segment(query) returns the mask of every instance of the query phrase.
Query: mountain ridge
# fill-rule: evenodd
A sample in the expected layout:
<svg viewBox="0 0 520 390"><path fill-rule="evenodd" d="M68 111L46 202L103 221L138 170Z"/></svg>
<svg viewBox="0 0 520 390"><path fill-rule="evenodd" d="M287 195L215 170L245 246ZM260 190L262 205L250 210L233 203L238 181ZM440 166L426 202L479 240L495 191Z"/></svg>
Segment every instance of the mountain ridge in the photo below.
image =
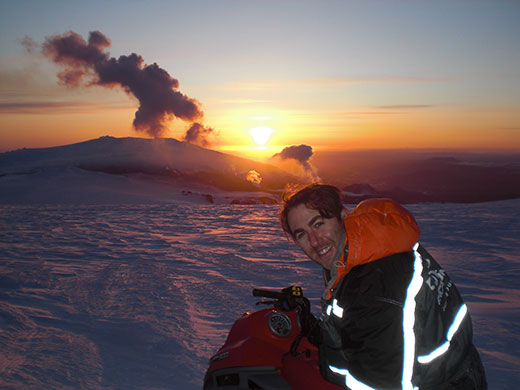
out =
<svg viewBox="0 0 520 390"><path fill-rule="evenodd" d="M105 136L77 143L46 148L20 149L0 154L0 203L63 202L83 202L124 201L139 202L188 200L242 204L279 202L281 193L287 184L303 184L308 180L291 174L275 166L205 148L171 138L146 138ZM412 152L408 153L389 151L345 152L328 155L316 151L310 161L324 182L335 185L342 190L344 202L352 204L372 197L390 197L401 203L444 202L471 203L516 198L520 197L520 158L515 155L509 157L437 154Z"/></svg>
<svg viewBox="0 0 520 390"><path fill-rule="evenodd" d="M277 203L277 195L284 187L287 182L298 182L298 178L270 165L204 148L172 138L151 139L128 137L120 138L106 136L73 144L47 148L21 149L0 154L0 203L21 203L78 202L95 203L184 201L238 203Z"/></svg>
<svg viewBox="0 0 520 390"><path fill-rule="evenodd" d="M152 139L129 137L120 138L105 136L99 138L72 144L46 148L28 149L21 149L0 154L0 175L29 173L45 168L74 167L90 171L102 172L114 174L143 174L163 176L170 176L179 180L200 181L222 187L227 190L276 190L282 188L287 181L298 181L297 178L273 166L212 150L171 138ZM256 171L263 180L254 183L247 180L247 174L251 171ZM211 180L211 175L220 176L220 181ZM226 181L223 176L229 176Z"/></svg>

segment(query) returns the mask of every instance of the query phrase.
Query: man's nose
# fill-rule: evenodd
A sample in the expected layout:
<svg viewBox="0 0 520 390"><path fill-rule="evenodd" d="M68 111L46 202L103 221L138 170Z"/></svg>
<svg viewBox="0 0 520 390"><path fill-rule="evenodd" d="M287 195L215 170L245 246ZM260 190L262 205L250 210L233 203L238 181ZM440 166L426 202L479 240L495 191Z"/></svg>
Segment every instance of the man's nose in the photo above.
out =
<svg viewBox="0 0 520 390"><path fill-rule="evenodd" d="M311 246L313 247L317 247L319 244L319 242L317 234L312 231L309 234L309 241Z"/></svg>

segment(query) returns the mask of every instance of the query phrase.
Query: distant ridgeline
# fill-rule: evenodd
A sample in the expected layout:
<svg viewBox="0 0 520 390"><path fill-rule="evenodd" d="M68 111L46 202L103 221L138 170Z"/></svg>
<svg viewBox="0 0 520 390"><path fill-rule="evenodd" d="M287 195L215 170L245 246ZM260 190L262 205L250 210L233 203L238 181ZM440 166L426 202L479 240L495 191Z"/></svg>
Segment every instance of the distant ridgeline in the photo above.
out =
<svg viewBox="0 0 520 390"><path fill-rule="evenodd" d="M345 203L357 203L362 200L375 197L387 197L403 203L440 202L471 203L520 198L520 155L484 155L480 156L470 155L473 159L445 158L431 158L419 155L396 158L372 158L369 165L365 160L370 156L368 151L366 155L358 155L358 161L351 157L348 161L341 164L334 171L346 179L339 183L329 173L331 168L323 157L313 163L318 167L322 179L327 182L335 182L342 189ZM348 166L354 167L348 172Z"/></svg>
<svg viewBox="0 0 520 390"><path fill-rule="evenodd" d="M50 191L54 191L62 198L66 197L67 187L75 183L75 197L87 187L94 195L112 184L108 179L112 177L120 183L107 191L116 200L116 191L125 196L139 190L141 198L154 191L143 187L155 185L169 193L181 193L175 186L183 186L182 199L197 192L204 202L215 203L214 191L241 192L248 193L225 198L231 204L269 204L276 203L287 184L304 184L312 180L288 173L274 166L208 149L173 139L118 138L106 136L97 139L64 146L35 149L22 149L0 154L0 202L9 203L11 198L25 197L28 202L37 198L28 196L29 191L42 194L41 199L51 199ZM367 198L388 197L402 203L437 202L458 202L469 203L520 198L520 155L458 153L456 158L445 153L440 157L433 152L407 151L345 151L332 153L317 152L312 155L313 172L321 177L321 182L333 184L342 189L344 203L356 203ZM190 188L202 187L206 188L189 193ZM108 174L102 178L94 173ZM137 178L140 187L136 189Z"/></svg>

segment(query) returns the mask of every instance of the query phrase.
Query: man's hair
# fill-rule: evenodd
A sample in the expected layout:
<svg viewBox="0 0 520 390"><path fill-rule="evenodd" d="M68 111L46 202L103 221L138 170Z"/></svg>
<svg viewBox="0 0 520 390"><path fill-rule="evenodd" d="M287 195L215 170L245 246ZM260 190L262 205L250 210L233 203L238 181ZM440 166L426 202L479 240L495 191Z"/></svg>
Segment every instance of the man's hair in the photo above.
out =
<svg viewBox="0 0 520 390"><path fill-rule="evenodd" d="M340 222L342 218L341 214L344 207L342 203L340 190L336 186L313 183L302 188L298 187L286 188L282 196L282 208L279 215L281 225L284 232L294 238L293 232L292 232L288 222L288 215L290 210L298 205L303 204L307 207L318 211L323 218L337 218Z"/></svg>

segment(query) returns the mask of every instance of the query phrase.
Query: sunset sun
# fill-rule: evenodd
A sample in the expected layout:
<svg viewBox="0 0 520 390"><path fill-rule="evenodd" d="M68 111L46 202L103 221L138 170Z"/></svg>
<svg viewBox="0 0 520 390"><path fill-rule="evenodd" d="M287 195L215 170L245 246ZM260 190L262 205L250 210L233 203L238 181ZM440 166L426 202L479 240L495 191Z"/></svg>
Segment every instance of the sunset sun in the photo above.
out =
<svg viewBox="0 0 520 390"><path fill-rule="evenodd" d="M268 142L271 135L273 131L271 128L267 127L257 127L249 129L249 132L252 137L254 141L257 145L262 146L266 144Z"/></svg>

